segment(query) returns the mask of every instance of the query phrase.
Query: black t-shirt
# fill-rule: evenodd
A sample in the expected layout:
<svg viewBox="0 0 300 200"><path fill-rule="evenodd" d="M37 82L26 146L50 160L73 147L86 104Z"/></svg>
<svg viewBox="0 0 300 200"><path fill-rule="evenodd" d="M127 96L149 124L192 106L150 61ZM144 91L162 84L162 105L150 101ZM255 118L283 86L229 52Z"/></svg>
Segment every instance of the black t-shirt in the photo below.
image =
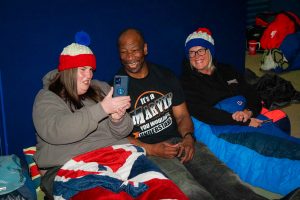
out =
<svg viewBox="0 0 300 200"><path fill-rule="evenodd" d="M131 98L131 103L130 114L133 120L134 128L132 133L134 137L146 143L155 143L167 140L172 137L176 137L180 136L177 129L177 125L172 113L172 107L182 104L184 101L184 93L178 80L174 74L171 71L153 64L147 63L149 69L149 73L145 78L137 79L129 77L129 86L128 90ZM125 69L121 69L118 74L122 75L126 75Z"/></svg>

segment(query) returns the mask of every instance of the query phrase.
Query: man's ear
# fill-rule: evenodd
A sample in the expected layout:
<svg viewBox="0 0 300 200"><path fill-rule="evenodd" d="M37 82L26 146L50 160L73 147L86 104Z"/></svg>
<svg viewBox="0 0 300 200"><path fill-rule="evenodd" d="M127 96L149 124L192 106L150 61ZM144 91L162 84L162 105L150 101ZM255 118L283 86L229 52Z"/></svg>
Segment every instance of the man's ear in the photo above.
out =
<svg viewBox="0 0 300 200"><path fill-rule="evenodd" d="M148 48L147 43L144 43L144 55L147 55L148 53Z"/></svg>

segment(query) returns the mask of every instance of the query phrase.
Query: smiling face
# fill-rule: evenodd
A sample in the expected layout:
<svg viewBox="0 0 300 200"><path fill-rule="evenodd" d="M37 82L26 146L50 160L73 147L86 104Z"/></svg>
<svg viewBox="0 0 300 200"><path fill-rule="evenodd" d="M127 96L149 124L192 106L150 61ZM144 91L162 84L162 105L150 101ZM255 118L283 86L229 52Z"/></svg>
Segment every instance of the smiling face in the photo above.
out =
<svg viewBox="0 0 300 200"><path fill-rule="evenodd" d="M189 49L189 59L190 63L197 71L202 73L207 74L210 69L211 55L208 49L205 50L205 48L201 46L194 46Z"/></svg>
<svg viewBox="0 0 300 200"><path fill-rule="evenodd" d="M78 95L82 95L86 93L90 86L92 77L93 77L93 68L88 66L83 66L85 67L78 67L77 70L77 91Z"/></svg>
<svg viewBox="0 0 300 200"><path fill-rule="evenodd" d="M147 45L144 41L141 35L137 31L130 29L121 34L119 38L119 53L121 62L125 69L125 70L130 76L134 77L138 77L143 76L146 71L147 71L145 61L145 56L148 54Z"/></svg>

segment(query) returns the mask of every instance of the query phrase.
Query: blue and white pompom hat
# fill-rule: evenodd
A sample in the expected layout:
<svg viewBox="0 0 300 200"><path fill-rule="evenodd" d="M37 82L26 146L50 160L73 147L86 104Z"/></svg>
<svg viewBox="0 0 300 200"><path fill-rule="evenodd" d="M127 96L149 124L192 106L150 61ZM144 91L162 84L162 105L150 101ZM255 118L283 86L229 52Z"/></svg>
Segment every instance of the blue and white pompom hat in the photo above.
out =
<svg viewBox="0 0 300 200"><path fill-rule="evenodd" d="M60 55L58 69L58 71L61 71L69 69L81 67L88 66L92 67L95 71L96 67L96 59L93 53L89 47L88 46L90 43L90 38L89 36L86 32L82 31L81 32L77 32L75 36L75 40L76 42L71 44L64 48Z"/></svg>
<svg viewBox="0 0 300 200"><path fill-rule="evenodd" d="M214 57L215 53L214 40L212 37L211 31L207 28L198 28L195 32L191 33L187 38L185 42L185 52L187 57L188 57L190 48L194 47L195 46L201 46L205 48L209 49L210 52L212 57Z"/></svg>

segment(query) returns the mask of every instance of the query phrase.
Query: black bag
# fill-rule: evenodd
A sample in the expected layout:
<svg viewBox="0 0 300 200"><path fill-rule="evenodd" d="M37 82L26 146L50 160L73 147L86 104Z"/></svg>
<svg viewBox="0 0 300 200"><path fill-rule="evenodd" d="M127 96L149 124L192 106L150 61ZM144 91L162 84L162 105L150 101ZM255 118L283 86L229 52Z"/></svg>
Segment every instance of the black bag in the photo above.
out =
<svg viewBox="0 0 300 200"><path fill-rule="evenodd" d="M286 80L275 74L264 74L263 76L259 78L259 79L255 85L255 87L259 95L263 101L264 103L264 107L268 108L270 110L277 109L277 108L289 105L291 103L298 103L300 100L300 92L296 91L291 82Z"/></svg>

